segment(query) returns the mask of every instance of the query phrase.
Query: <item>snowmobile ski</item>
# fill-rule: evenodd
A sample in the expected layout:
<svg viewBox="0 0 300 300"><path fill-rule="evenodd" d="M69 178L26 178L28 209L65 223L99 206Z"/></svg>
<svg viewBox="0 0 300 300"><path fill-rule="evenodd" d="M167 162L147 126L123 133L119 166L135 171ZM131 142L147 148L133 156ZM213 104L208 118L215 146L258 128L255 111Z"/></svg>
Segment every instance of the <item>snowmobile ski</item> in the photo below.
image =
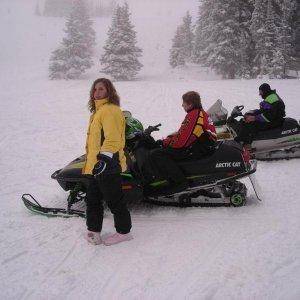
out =
<svg viewBox="0 0 300 300"><path fill-rule="evenodd" d="M285 159L300 158L300 146L297 146L293 147L285 149L281 149L270 151L260 152L255 154L255 159L261 160L264 161L273 161Z"/></svg>
<svg viewBox="0 0 300 300"><path fill-rule="evenodd" d="M62 217L66 218L73 217L80 217L85 218L85 212L80 210L70 209L57 208L45 207L41 206L37 200L30 194L23 194L22 197L23 202L27 209L35 213L48 216L51 217Z"/></svg>
<svg viewBox="0 0 300 300"><path fill-rule="evenodd" d="M251 183L257 199L260 201L262 201L262 196L261 198L262 192L260 186L256 179L255 174L251 174L247 177L249 177Z"/></svg>

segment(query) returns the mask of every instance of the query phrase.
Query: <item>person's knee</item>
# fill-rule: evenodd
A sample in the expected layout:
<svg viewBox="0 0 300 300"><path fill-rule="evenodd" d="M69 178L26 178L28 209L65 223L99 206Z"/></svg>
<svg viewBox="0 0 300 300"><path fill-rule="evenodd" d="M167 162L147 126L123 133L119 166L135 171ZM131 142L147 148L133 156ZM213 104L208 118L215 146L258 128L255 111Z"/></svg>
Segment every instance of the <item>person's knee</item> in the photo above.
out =
<svg viewBox="0 0 300 300"><path fill-rule="evenodd" d="M155 149L151 151L150 150L149 157L151 159L159 159L165 155L164 149Z"/></svg>
<svg viewBox="0 0 300 300"><path fill-rule="evenodd" d="M97 207L97 206L101 205L102 201L102 197L100 195L98 191L98 194L94 193L87 193L86 200L86 204L89 206Z"/></svg>
<svg viewBox="0 0 300 300"><path fill-rule="evenodd" d="M107 204L110 210L113 214L119 214L125 212L123 211L127 211L127 207L126 203L124 199L124 197L120 197L122 198L116 200L116 199L108 201L107 200Z"/></svg>
<svg viewBox="0 0 300 300"><path fill-rule="evenodd" d="M97 201L94 199L87 199L86 202L87 209L96 210L103 209L103 205L102 201L98 200Z"/></svg>

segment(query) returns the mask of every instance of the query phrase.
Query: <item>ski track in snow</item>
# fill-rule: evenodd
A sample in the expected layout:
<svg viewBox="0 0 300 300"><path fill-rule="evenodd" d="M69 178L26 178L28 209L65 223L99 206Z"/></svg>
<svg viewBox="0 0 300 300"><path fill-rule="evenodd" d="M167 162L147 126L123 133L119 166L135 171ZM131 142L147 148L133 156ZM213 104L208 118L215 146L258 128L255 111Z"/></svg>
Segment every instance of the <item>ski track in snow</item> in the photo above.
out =
<svg viewBox="0 0 300 300"><path fill-rule="evenodd" d="M1 44L0 63L3 71L0 76L1 88L0 124L2 129L0 137L1 196L0 225L0 299L261 299L300 299L300 207L299 196L300 160L269 162L259 162L256 176L263 189L263 202L257 201L249 181L244 181L248 188L248 201L245 207L237 208L227 207L209 208L133 207L132 214L134 240L110 247L88 245L84 239L85 221L78 218L68 219L48 218L27 212L21 201L22 193L30 192L45 206L65 206L67 195L50 176L53 172L84 152L88 112L86 107L90 86L94 79L101 76L97 65L78 81L48 81L47 73L49 55L58 45L63 35L64 20L57 18L39 18L31 16L37 1L2 0L0 8L0 22ZM177 25L188 8L195 17L197 1L177 0L171 8L167 1L149 0L129 0L129 5L137 4L132 11L132 17L137 27L139 44L144 50L143 63L145 67L135 82L115 82L121 98L122 108L130 111L146 126L162 123L161 130L153 135L160 138L177 129L185 114L181 107L181 95L189 90L199 91L206 109L219 97L229 111L236 105L244 104L246 109L257 107L260 100L256 89L263 80L220 80L212 72L192 66L174 70L168 68L168 50ZM299 118L300 80L268 80L286 102L288 116ZM97 32L97 63L110 21L105 18L94 21L96 26L105 30ZM103 229L104 236L113 232L113 220L110 213L106 211ZM147 11L147 19L141 11L142 5Z"/></svg>
<svg viewBox="0 0 300 300"><path fill-rule="evenodd" d="M62 259L57 262L52 269L44 275L42 280L36 283L36 287L32 290L27 292L22 298L23 299L29 299L33 296L35 291L42 285L46 283L56 272L57 274L62 267L63 269L64 262L71 256L73 252L76 247L78 240L80 236L75 240L75 241L71 248L67 251L65 255L63 255Z"/></svg>

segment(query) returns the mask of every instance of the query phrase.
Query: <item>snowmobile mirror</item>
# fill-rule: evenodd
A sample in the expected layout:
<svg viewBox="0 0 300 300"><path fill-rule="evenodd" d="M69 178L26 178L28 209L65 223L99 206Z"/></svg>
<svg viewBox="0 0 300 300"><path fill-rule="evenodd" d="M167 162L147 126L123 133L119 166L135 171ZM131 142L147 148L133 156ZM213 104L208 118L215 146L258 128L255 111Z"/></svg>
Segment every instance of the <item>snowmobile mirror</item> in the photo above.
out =
<svg viewBox="0 0 300 300"><path fill-rule="evenodd" d="M222 100L218 99L207 111L208 114L215 126L219 126L225 124L227 119L228 111L224 108L222 104Z"/></svg>
<svg viewBox="0 0 300 300"><path fill-rule="evenodd" d="M129 111L123 111L123 114L125 118L131 118L132 116L131 112Z"/></svg>
<svg viewBox="0 0 300 300"><path fill-rule="evenodd" d="M238 106L235 106L232 111L231 113L231 117L234 118L239 116L243 116L242 111L244 108L244 106L242 105Z"/></svg>

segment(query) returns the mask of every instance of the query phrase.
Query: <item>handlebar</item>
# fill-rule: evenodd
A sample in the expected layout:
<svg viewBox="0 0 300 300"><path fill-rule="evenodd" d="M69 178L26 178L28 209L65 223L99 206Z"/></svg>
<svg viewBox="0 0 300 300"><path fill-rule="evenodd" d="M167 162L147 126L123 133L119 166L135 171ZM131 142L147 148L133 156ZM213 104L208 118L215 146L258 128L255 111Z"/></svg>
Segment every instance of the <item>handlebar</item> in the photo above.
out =
<svg viewBox="0 0 300 300"><path fill-rule="evenodd" d="M231 116L231 118L235 118L239 116L243 116L242 109L243 111L244 107L243 105L238 105L240 106L235 106L232 111Z"/></svg>
<svg viewBox="0 0 300 300"><path fill-rule="evenodd" d="M158 124L154 126L147 126L149 127L144 130L144 134L148 135L152 135L150 134L155 131L159 131L159 127L161 126L161 123Z"/></svg>
<svg viewBox="0 0 300 300"><path fill-rule="evenodd" d="M241 106L236 106L237 110L241 111L240 112L244 109L244 105L239 105Z"/></svg>

